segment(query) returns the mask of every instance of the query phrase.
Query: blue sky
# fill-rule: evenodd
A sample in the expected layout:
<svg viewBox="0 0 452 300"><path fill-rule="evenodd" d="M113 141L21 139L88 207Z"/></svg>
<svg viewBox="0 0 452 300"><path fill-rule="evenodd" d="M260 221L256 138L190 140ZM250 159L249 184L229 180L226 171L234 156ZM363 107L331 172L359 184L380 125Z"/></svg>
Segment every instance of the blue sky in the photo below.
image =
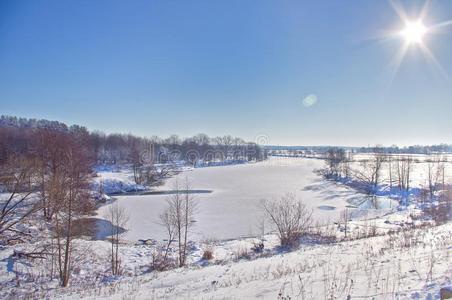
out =
<svg viewBox="0 0 452 300"><path fill-rule="evenodd" d="M76 123L107 132L131 132L142 136L178 134L186 137L203 131L211 136L229 134L252 140L259 135L267 135L270 144L306 145L431 144L452 141L452 81L425 59L417 47L410 48L397 73L393 76L391 62L403 43L401 39L383 40L374 38L386 30L401 28L401 21L388 2L376 0L310 1L265 0L143 1L84 0L70 1L0 1L0 114L60 120L70 124ZM425 41L446 73L452 75L452 25L438 34L427 35ZM425 25L452 19L452 1L436 1L431 3ZM413 18L423 5L423 1L407 1L402 3ZM314 93L319 101L309 107L303 106L303 98Z"/></svg>

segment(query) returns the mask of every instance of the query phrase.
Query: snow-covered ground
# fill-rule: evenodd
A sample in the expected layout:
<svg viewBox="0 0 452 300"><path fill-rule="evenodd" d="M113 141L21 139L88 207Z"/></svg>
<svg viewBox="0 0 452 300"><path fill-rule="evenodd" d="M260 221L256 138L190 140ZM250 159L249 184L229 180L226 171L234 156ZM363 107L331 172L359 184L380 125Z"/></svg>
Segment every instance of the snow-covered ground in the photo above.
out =
<svg viewBox="0 0 452 300"><path fill-rule="evenodd" d="M38 249L47 242L44 228L32 222L23 225L31 232L31 242L0 248L0 298L11 299L21 298L76 299L84 297L92 299L245 299L253 298L274 299L345 299L349 296L353 299L438 299L440 287L452 285L452 222L436 227L413 228L413 225L421 225L421 221L414 221L412 217L420 212L413 206L397 211L382 198L382 210L369 209L366 217L348 222L348 237L353 236L358 239L344 241L344 225L331 224L321 230L336 238L327 242L313 235L305 238L299 249L289 252L279 250L277 237L271 233L263 237L265 248L261 254L250 250L259 238L236 238L242 236L259 234L257 222L261 215L257 207L260 199L267 199L291 192L303 199L314 211L314 218L320 221L335 220L348 203L357 203L366 197L345 186L323 180L312 171L323 166L323 161L315 159L273 158L263 163L186 170L159 187L158 192L171 191L177 179L182 186L186 178L190 181L192 189L205 192L196 194L199 208L195 230L190 248L187 267L160 272L151 271L152 256L157 247L155 243L145 244L135 243L139 239L153 238L160 241L165 237L158 223L158 215L164 208L167 195L116 196L120 204L126 208L130 215L129 231L126 236L127 240L120 248L123 271L121 276L110 276L108 256L110 245L108 241L77 238L74 242L74 269L69 288L59 288L57 278L49 279L49 260L13 257L13 250L28 252ZM100 172L99 178L110 178L113 182L127 180L132 185L130 170L125 169L115 170L107 169ZM201 258L205 249L213 251L213 259L207 262ZM104 205L99 211L100 217L108 207ZM413 178L420 178L420 173L416 172Z"/></svg>
<svg viewBox="0 0 452 300"><path fill-rule="evenodd" d="M298 250L287 252L277 251L277 238L271 234L265 237L265 251L261 254L253 254L250 249L254 239L242 239L210 244L215 259L208 262L201 259L202 244L192 248L188 267L160 272L150 272L152 246L121 245L121 256L124 260L124 275L115 277L108 277L108 242L77 240L77 247L90 247L92 251L77 262L77 272L74 272L71 287L59 288L56 280L41 286L24 281L14 288L19 296L28 291L28 298L65 299L246 299L439 299L440 288L452 285L452 240L451 236L452 222L438 227L409 229L395 233L349 241L328 243L319 243L315 241L305 241ZM389 219L391 224L386 229L397 228L396 220L406 219L406 213L398 213L377 221L378 233L385 232L381 227ZM11 267L17 270L30 271L30 261L18 261ZM9 276L14 284L14 274ZM7 288L0 295L6 295Z"/></svg>
<svg viewBox="0 0 452 300"><path fill-rule="evenodd" d="M328 245L308 245L297 251L249 261L245 259L235 262L228 262L202 268L193 267L144 276L141 281L129 283L117 288L112 294L100 295L97 299L122 299L126 297L139 299L322 299L438 299L440 287L451 285L452 268L451 261L452 250L451 231L451 224L431 229L413 231L413 235L417 240L417 244L406 247L403 234L365 239Z"/></svg>
<svg viewBox="0 0 452 300"><path fill-rule="evenodd" d="M262 218L262 212L259 207L261 200L266 199L278 198L287 193L292 193L305 202L313 211L314 220L323 223L336 221L347 205L365 202L366 196L346 187L325 181L313 171L324 166L324 161L317 159L273 157L266 161L251 164L189 169L166 181L164 185L156 189L161 192L170 192L174 190L176 180L182 190L187 179L192 189L199 192L193 195L198 203L194 239L198 240L211 239L228 239L255 235L260 232L258 225ZM126 238L134 242L140 239L151 239L161 240L166 237L163 229L159 224L159 216L166 206L166 201L169 196L165 194L154 194L150 195L119 195L115 197L126 210L130 216ZM395 208L396 204L382 196L378 201L385 208L377 212L381 214ZM104 206L99 211L99 216L105 216L108 210L108 206Z"/></svg>

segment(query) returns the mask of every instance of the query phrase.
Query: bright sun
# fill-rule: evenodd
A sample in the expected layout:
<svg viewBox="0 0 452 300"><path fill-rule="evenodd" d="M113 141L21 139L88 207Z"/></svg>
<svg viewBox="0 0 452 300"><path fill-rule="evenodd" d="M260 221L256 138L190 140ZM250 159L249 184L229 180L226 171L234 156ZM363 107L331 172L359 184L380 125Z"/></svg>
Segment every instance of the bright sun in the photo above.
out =
<svg viewBox="0 0 452 300"><path fill-rule="evenodd" d="M415 52L421 52L428 62L435 66L441 74L445 75L446 78L449 78L448 74L442 67L435 57L433 53L429 48L427 44L433 41L426 41L426 36L430 36L438 33L439 32L452 25L452 20L448 20L437 23L432 23L433 19L428 17L428 11L432 1L430 0L425 0L421 10L416 16L412 14L408 15L399 0L389 0L390 4L400 19L400 24L403 24L404 26L395 30L390 30L386 38L393 39L395 38L403 40L393 62L394 70L393 77L396 74L410 48L420 50ZM429 19L428 26L424 25L423 21Z"/></svg>
<svg viewBox="0 0 452 300"><path fill-rule="evenodd" d="M416 21L414 22L406 22L405 27L400 33L405 39L408 44L417 44L422 43L423 38L427 31L427 29L422 22L423 21Z"/></svg>

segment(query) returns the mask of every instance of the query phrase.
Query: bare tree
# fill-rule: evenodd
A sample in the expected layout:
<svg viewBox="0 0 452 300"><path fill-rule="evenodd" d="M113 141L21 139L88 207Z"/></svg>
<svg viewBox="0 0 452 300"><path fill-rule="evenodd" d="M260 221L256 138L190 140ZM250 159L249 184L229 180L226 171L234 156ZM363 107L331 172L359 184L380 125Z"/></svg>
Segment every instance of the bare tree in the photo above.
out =
<svg viewBox="0 0 452 300"><path fill-rule="evenodd" d="M10 156L7 163L0 165L0 188L3 188L7 192L8 198L0 200L0 236L3 236L6 231L18 233L21 233L15 229L15 226L24 220L40 208L40 206L33 194L32 182L34 178L35 170L35 166L32 160L22 157L14 157Z"/></svg>
<svg viewBox="0 0 452 300"><path fill-rule="evenodd" d="M121 260L119 256L119 251L120 237L124 234L126 226L129 220L129 216L125 208L119 205L118 200L109 206L108 213L108 219L110 223L110 230L111 252L111 269L113 275L121 275Z"/></svg>
<svg viewBox="0 0 452 300"><path fill-rule="evenodd" d="M51 221L59 200L63 196L57 193L62 190L58 188L62 183L61 182L63 166L62 165L66 159L65 151L69 137L62 133L46 129L41 129L36 133L35 142L35 153L38 163L38 173L39 193L42 204L42 211L44 216L47 221Z"/></svg>
<svg viewBox="0 0 452 300"><path fill-rule="evenodd" d="M167 242L165 246L164 253L162 259L163 266L167 266L168 255L171 248L172 243L175 241L176 233L176 225L173 219L173 213L170 205L168 205L168 206L165 210L159 217L160 221L160 226L161 224L164 228L166 232L167 236Z"/></svg>
<svg viewBox="0 0 452 300"><path fill-rule="evenodd" d="M347 178L351 176L351 163L353 160L353 153L349 152L346 152L344 158L342 161L342 168L341 166L343 176L344 176Z"/></svg>
<svg viewBox="0 0 452 300"><path fill-rule="evenodd" d="M431 201L432 200L440 185L443 177L444 177L445 167L445 158L443 158L438 155L435 155L430 158L426 160L427 164L427 174L428 188Z"/></svg>
<svg viewBox="0 0 452 300"><path fill-rule="evenodd" d="M409 188L410 188L411 174L413 166L413 160L411 157L407 156L399 156L397 159L396 163L396 167L398 187L401 192L405 194L403 198L405 198L408 196Z"/></svg>
<svg viewBox="0 0 452 300"><path fill-rule="evenodd" d="M216 137L214 140L217 145L223 152L224 159L228 159L230 157L231 153L230 153L234 142L234 138L232 136L228 135L221 137Z"/></svg>
<svg viewBox="0 0 452 300"><path fill-rule="evenodd" d="M174 188L174 194L169 197L167 201L168 205L167 210L163 216L165 225L170 236L174 233L178 243L178 263L180 267L184 266L186 263L188 241L188 237L194 222L194 218L196 210L197 204L193 197L191 195L191 189L188 181L186 179L185 190L181 191L177 181Z"/></svg>
<svg viewBox="0 0 452 300"><path fill-rule="evenodd" d="M91 197L89 186L90 180L92 175L91 170L91 162L85 151L75 139L67 140L64 149L64 159L59 165L61 169L58 172L57 180L52 188L55 195L59 196L53 204L54 216L52 220L54 224L56 237L57 260L59 271L60 284L64 287L68 286L71 274L72 266L72 241L74 237L73 226L73 222L75 218L93 211L94 207Z"/></svg>
<svg viewBox="0 0 452 300"><path fill-rule="evenodd" d="M132 164L132 168L133 172L134 180L136 184L143 184L142 179L140 175L140 171L143 164L142 162L141 155L138 143L135 139L131 139L130 145L130 149L129 158Z"/></svg>
<svg viewBox="0 0 452 300"><path fill-rule="evenodd" d="M347 238L348 226L349 218L350 218L348 210L348 208L345 208L341 213L340 217L342 222L343 222L344 228L344 235L345 239Z"/></svg>
<svg viewBox="0 0 452 300"><path fill-rule="evenodd" d="M374 194L378 191L378 187L381 181L381 172L383 165L385 161L385 155L380 147L375 147L373 153L369 159L361 162L361 167L359 170L355 170L355 175L358 180L365 184L366 192L370 194Z"/></svg>
<svg viewBox="0 0 452 300"><path fill-rule="evenodd" d="M284 247L294 247L298 246L300 237L305 233L312 222L312 210L309 210L301 200L296 199L294 194L289 193L276 200L270 201L264 200L261 204L264 211L271 224L273 224L277 231L280 241L280 245Z"/></svg>
<svg viewBox="0 0 452 300"><path fill-rule="evenodd" d="M393 168L393 158L391 154L387 154L385 158L386 163L387 161L388 171L388 180L390 191L392 191L394 181Z"/></svg>
<svg viewBox="0 0 452 300"><path fill-rule="evenodd" d="M341 177L344 170L348 172L348 169L343 169L343 165L347 160L347 158L345 150L341 148L331 148L327 151L326 155L326 159L327 171L326 177Z"/></svg>

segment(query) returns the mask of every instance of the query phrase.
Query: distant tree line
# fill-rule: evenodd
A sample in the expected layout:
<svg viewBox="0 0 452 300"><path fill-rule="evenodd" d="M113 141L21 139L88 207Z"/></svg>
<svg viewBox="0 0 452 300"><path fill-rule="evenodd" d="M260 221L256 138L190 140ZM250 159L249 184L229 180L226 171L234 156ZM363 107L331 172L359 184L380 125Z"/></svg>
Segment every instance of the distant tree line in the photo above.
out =
<svg viewBox="0 0 452 300"><path fill-rule="evenodd" d="M322 146L265 146L265 149L270 151L273 154L277 154L291 156L299 156L315 154L320 154L318 155L326 154L333 148L342 149L347 152L352 153L373 153L375 147L372 146L368 147L364 147ZM394 145L388 147L380 146L380 151L389 154L422 154L445 153L452 153L452 144L439 144L437 145L417 145L401 147Z"/></svg>
<svg viewBox="0 0 452 300"><path fill-rule="evenodd" d="M390 154L428 154L426 155L437 153L452 153L452 145L448 144L439 144L437 145L427 145L425 146L421 145L417 145L402 147L395 145L388 147L379 147L380 151ZM362 147L356 152L367 153L373 153L376 147Z"/></svg>
<svg viewBox="0 0 452 300"><path fill-rule="evenodd" d="M394 192L399 194L402 202L406 202L410 194L411 183L415 164L421 162L423 163L425 169L422 173L425 178L426 186L420 191L426 194L422 201L432 201L443 198L448 188L446 180L446 166L449 162L447 156L440 153L434 153L430 154L421 161L411 155L404 153L387 153L384 148L377 146L363 159L354 160L353 154L342 148L330 148L324 156L325 162L325 168L319 170L324 177L332 180L345 182L365 192L370 195L375 195L382 192L385 188L390 193Z"/></svg>
<svg viewBox="0 0 452 300"><path fill-rule="evenodd" d="M76 133L83 136L84 145L94 162L104 164L129 163L137 164L156 163L165 163L169 161L184 161L195 164L199 161L207 163L212 162L220 162L230 160L257 161L265 159L267 155L257 143L247 142L242 139L228 135L211 138L205 134L199 134L192 137L183 139L175 135L165 138L153 137L147 138L135 136L131 134L107 134L97 131L90 132L84 127L76 125L68 126L62 122L30 119L5 116L0 116L0 164L6 162L9 156L15 154L21 154L33 152L39 137L46 133L64 133L70 136Z"/></svg>
<svg viewBox="0 0 452 300"><path fill-rule="evenodd" d="M198 134L189 138L182 139L175 134L165 139L154 136L149 138L135 136L131 134L107 134L97 131L88 131L85 127L76 125L68 126L62 122L30 119L7 116L0 116L0 165L6 163L10 157L38 155L43 143L47 143L49 147L64 135L67 139L80 141L79 145L83 148L92 164L104 164L111 165L128 163L132 165L134 178L136 184L151 184L173 173L176 163L186 163L194 166L255 161L266 159L266 153L259 145L228 135L211 138L205 134Z"/></svg>

